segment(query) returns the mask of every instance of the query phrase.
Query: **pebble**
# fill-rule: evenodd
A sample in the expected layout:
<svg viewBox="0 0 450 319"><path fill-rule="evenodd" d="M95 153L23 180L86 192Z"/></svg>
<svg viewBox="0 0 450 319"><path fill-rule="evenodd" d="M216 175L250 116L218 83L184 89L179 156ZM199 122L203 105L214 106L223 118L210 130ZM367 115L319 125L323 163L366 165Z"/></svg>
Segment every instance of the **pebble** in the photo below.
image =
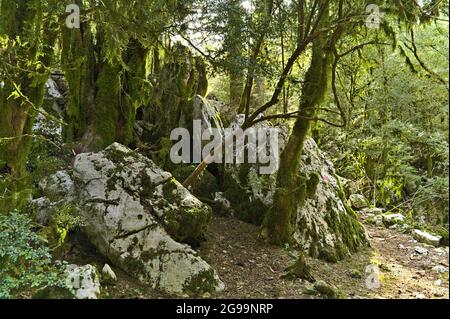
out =
<svg viewBox="0 0 450 319"><path fill-rule="evenodd" d="M432 270L437 273L442 274L446 273L447 271L448 273L448 269L445 267L441 265L438 265L434 267L433 266Z"/></svg>
<svg viewBox="0 0 450 319"><path fill-rule="evenodd" d="M415 247L415 252L421 255L426 255L424 256L428 255L428 250L422 247L418 246Z"/></svg>
<svg viewBox="0 0 450 319"><path fill-rule="evenodd" d="M112 269L108 264L105 264L102 270L102 274L105 280L113 282L117 281L117 277L113 270Z"/></svg>

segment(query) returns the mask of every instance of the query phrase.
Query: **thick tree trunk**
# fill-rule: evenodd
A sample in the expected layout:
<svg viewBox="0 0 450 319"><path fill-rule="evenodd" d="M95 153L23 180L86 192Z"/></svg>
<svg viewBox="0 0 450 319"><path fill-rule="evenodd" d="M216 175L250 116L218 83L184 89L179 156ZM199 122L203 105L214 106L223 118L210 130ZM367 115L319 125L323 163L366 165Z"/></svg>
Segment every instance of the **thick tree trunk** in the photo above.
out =
<svg viewBox="0 0 450 319"><path fill-rule="evenodd" d="M188 128L192 127L192 109L194 98L197 95L204 97L208 89L208 82L206 76L206 70L203 59L198 58L194 58L189 49L181 45L176 45L171 51L167 53L161 67L161 72L155 76L155 87L149 105L144 111L144 120L155 125L152 143L158 143L160 138L169 138L171 131L175 128L180 126Z"/></svg>
<svg viewBox="0 0 450 319"><path fill-rule="evenodd" d="M225 45L226 45L228 51L229 69L230 67L229 76L229 96L230 110L228 115L231 119L238 113L241 96L243 92L244 80L243 67L241 59L243 51L242 47L244 39L242 35L242 29L244 24L242 15L240 13L242 0L232 0L230 2L228 18L228 32Z"/></svg>
<svg viewBox="0 0 450 319"><path fill-rule="evenodd" d="M11 54L9 60L9 65L5 65L6 78L2 79L5 83L4 87L0 89L0 172L8 172L20 177L24 172L31 142L32 127L35 117L43 102L45 85L48 69L31 69L38 64L46 66L50 64L53 52L51 48L55 37L51 32L43 32L41 21L37 20L42 12L39 1L22 2L17 3L3 0L1 4L2 16L0 23L0 33L7 35L11 40L20 37L23 43L30 41L23 48L5 48L5 51L11 49ZM23 61L34 61L33 66L22 65ZM36 41L36 37L40 37L41 43Z"/></svg>
<svg viewBox="0 0 450 319"><path fill-rule="evenodd" d="M307 73L302 91L302 97L299 109L299 115L287 144L280 157L280 164L277 179L277 184L273 206L269 211L264 223L262 236L270 242L276 244L292 243L293 239L293 230L292 223L299 206L304 199L306 191L306 184L299 175L300 158L303 148L304 143L310 130L311 122L316 117L316 108L320 103L326 92L328 83L327 74L329 67L329 54L326 49L326 39L323 35L313 42L313 52L311 64Z"/></svg>
<svg viewBox="0 0 450 319"><path fill-rule="evenodd" d="M266 100L266 91L265 78L263 75L259 75L256 80L255 82L255 86L252 98L252 104L251 102L252 107L256 108L260 106L265 104Z"/></svg>
<svg viewBox="0 0 450 319"><path fill-rule="evenodd" d="M105 60L105 53L102 48L102 30L98 29L95 46L93 36L88 26L83 25L80 29L66 30L63 39L63 47L62 56L63 66L69 86L70 97L67 110L66 119L68 125L65 129L65 141L70 142L80 142L78 152L101 150L116 141L127 146L132 140L133 126L137 109L148 102L148 94L149 88L145 88L146 64L147 51L137 40L131 40L122 58L128 69L123 68L119 63L115 63Z"/></svg>
<svg viewBox="0 0 450 319"><path fill-rule="evenodd" d="M69 89L68 101L65 118L67 124L64 128L64 138L66 142L73 142L80 141L85 133L94 108L96 72L96 60L93 41L93 35L88 27L83 24L80 29L75 29L63 28L62 55L61 60L65 77L68 83Z"/></svg>

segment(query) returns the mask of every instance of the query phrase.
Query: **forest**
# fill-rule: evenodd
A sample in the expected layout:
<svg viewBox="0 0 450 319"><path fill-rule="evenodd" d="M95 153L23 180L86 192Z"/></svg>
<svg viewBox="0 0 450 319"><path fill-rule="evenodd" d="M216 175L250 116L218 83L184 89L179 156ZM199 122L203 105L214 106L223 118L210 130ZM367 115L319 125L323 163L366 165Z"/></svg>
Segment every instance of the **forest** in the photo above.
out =
<svg viewBox="0 0 450 319"><path fill-rule="evenodd" d="M0 299L145 299L172 298L231 299L449 299L449 23L448 0L0 0Z"/></svg>

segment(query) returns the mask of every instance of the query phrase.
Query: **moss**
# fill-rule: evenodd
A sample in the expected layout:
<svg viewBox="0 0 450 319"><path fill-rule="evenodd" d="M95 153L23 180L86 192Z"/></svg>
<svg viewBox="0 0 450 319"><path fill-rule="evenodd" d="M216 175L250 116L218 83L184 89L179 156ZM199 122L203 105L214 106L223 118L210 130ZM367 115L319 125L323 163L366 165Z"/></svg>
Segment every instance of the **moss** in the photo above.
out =
<svg viewBox="0 0 450 319"><path fill-rule="evenodd" d="M93 44L93 37L90 28L84 28L82 35L80 29L72 29L64 28L62 34L62 40L61 65L65 75L68 84L69 92L66 110L66 116L67 124L64 128L63 133L65 142L74 142L80 140L83 136L89 123L89 118L90 110L93 106L95 90L95 77L94 73L95 67L95 58Z"/></svg>
<svg viewBox="0 0 450 319"><path fill-rule="evenodd" d="M154 153L153 152L152 159L154 162L165 170L170 171L172 171L178 167L174 165L170 159L170 155L171 149L173 145L172 141L168 138L164 137L159 140L157 144L160 146L159 150Z"/></svg>
<svg viewBox="0 0 450 319"><path fill-rule="evenodd" d="M259 199L253 197L251 190L243 186L248 184L249 165L241 165L238 174L239 183L229 174L225 174L223 187L224 189L224 195L230 202L233 208L236 212L238 218L246 222L261 226L269 208Z"/></svg>
<svg viewBox="0 0 450 319"><path fill-rule="evenodd" d="M333 245L326 244L320 233L321 229L316 229L316 225L307 225L307 218L300 218L296 226L305 233L305 237L309 239L309 250L308 252L311 257L317 258L334 263L347 257L351 254L357 251L360 247L368 244L364 228L358 221L354 212L348 207L347 213L337 213L336 208L336 203L330 199L326 202L328 213L323 217L328 227L326 231L332 234L335 238ZM343 192L340 186L339 195ZM338 184L340 185L339 179Z"/></svg>
<svg viewBox="0 0 450 319"><path fill-rule="evenodd" d="M208 84L208 81L207 74L205 62L201 57L197 57L195 60L195 66L198 73L199 74L196 94L201 95L199 96L204 97L207 95L209 82Z"/></svg>
<svg viewBox="0 0 450 319"><path fill-rule="evenodd" d="M435 230L436 234L442 237L441 242L440 240L440 245L449 247L449 230L448 228L440 227Z"/></svg>
<svg viewBox="0 0 450 319"><path fill-rule="evenodd" d="M94 114L95 122L94 126L95 128L94 138L90 146L90 149L96 151L101 150L115 142L117 139L117 123L119 119L120 107L120 100L119 96L120 88L120 80L119 75L121 71L119 67L110 65L107 61L102 63L99 76L96 82L97 93L96 91Z"/></svg>
<svg viewBox="0 0 450 319"><path fill-rule="evenodd" d="M210 292L214 292L217 284L217 281L214 275L214 270L212 269L202 271L190 278L188 282L184 284L183 288L183 292L186 293L190 296L200 296L205 293Z"/></svg>
<svg viewBox="0 0 450 319"><path fill-rule="evenodd" d="M350 273L350 277L356 279L361 279L363 276L360 270L356 269L352 269Z"/></svg>
<svg viewBox="0 0 450 319"><path fill-rule="evenodd" d="M175 240L195 246L198 246L206 237L207 227L212 215L211 207L204 205L196 207L182 207L173 208L164 215L165 226L166 230ZM178 193L178 188L182 186L174 179L172 179L163 185L163 193L166 201L174 204L181 203L182 199Z"/></svg>
<svg viewBox="0 0 450 319"><path fill-rule="evenodd" d="M45 88L45 84L49 74L47 69L40 66L45 65L51 65L54 53L53 46L55 39L53 30L46 33L32 32L41 27L41 20L37 19L42 13L39 5L31 5L27 2L21 2L11 5L3 0L2 17L0 24L0 33L8 34L12 38L16 37L22 39L23 45L19 51L19 55L14 69L8 70L9 66L4 71L11 76L0 91L0 172L11 172L18 177L26 173L26 162L30 151L32 138L30 136L35 118L43 103ZM26 98L11 98L16 89L13 84L21 89L21 93ZM39 54L36 44L40 42ZM2 142L2 138L9 139ZM32 37L34 41L28 41Z"/></svg>
<svg viewBox="0 0 450 319"><path fill-rule="evenodd" d="M4 176L0 176L0 214L5 214L10 212L14 210L25 211L28 207L29 203L32 198L33 191L30 187L31 182L30 179L31 177L27 175L21 178L13 177L15 176L6 175Z"/></svg>
<svg viewBox="0 0 450 319"><path fill-rule="evenodd" d="M212 214L211 208L204 206L200 208L196 208L173 210L166 214L164 218L166 222L166 231L176 240L197 247L206 239L207 228Z"/></svg>
<svg viewBox="0 0 450 319"><path fill-rule="evenodd" d="M320 248L318 258L327 262L332 263L336 263L340 258L336 252L333 247L325 247L321 249Z"/></svg>
<svg viewBox="0 0 450 319"><path fill-rule="evenodd" d="M142 261L132 257L130 256L120 262L123 264L123 267L126 271L134 276L139 278L139 276L145 276L146 270L144 265Z"/></svg>

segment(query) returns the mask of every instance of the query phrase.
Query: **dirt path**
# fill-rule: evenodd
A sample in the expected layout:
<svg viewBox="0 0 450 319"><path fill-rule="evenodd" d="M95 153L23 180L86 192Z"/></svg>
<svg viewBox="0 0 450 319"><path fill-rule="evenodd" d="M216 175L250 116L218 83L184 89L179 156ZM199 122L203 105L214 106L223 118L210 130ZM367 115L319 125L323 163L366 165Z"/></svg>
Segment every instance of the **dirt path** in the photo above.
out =
<svg viewBox="0 0 450 319"><path fill-rule="evenodd" d="M448 249L431 247L415 242L411 236L387 229L382 226L366 225L372 248L368 248L341 262L333 264L309 258L308 263L316 280L322 280L337 287L343 298L449 298ZM295 258L285 249L268 245L258 240L259 228L232 218L214 217L210 224L207 240L199 251L200 255L216 269L226 286L226 290L219 294L203 296L207 298L290 298L301 299L322 298L312 293L313 285L305 281L279 278L284 274L284 270L294 262ZM104 287L108 298L147 298L151 299L165 297L160 293L152 290L118 269L114 268L119 280L116 285ZM70 255L69 261L79 264L92 263L101 269L105 262L95 251L75 248ZM374 290L367 289L365 269L369 264L377 264L380 270L381 288ZM436 271L436 265L443 273Z"/></svg>
<svg viewBox="0 0 450 319"><path fill-rule="evenodd" d="M448 248L437 248L420 243L414 240L411 235L399 233L382 227L372 226L367 226L372 245L375 252L374 258L380 263L384 277L382 289L374 295L386 298L449 298L449 281L448 272L449 268L448 259Z"/></svg>
<svg viewBox="0 0 450 319"><path fill-rule="evenodd" d="M336 264L331 264L312 259L308 260L315 278L336 286L346 298L449 298L448 287L448 249L438 249L415 242L410 235L401 234L395 231L380 227L367 225L367 229L372 247ZM244 223L235 219L215 217L210 226L208 242L200 249L200 254L217 269L226 286L225 292L212 297L223 298L319 298L308 294L311 284L300 280L280 279L285 270L294 260L287 250L267 245L258 240L258 227ZM369 264L379 264L380 274L381 288L374 290L367 289L365 270ZM446 271L442 274L432 269L437 266Z"/></svg>

